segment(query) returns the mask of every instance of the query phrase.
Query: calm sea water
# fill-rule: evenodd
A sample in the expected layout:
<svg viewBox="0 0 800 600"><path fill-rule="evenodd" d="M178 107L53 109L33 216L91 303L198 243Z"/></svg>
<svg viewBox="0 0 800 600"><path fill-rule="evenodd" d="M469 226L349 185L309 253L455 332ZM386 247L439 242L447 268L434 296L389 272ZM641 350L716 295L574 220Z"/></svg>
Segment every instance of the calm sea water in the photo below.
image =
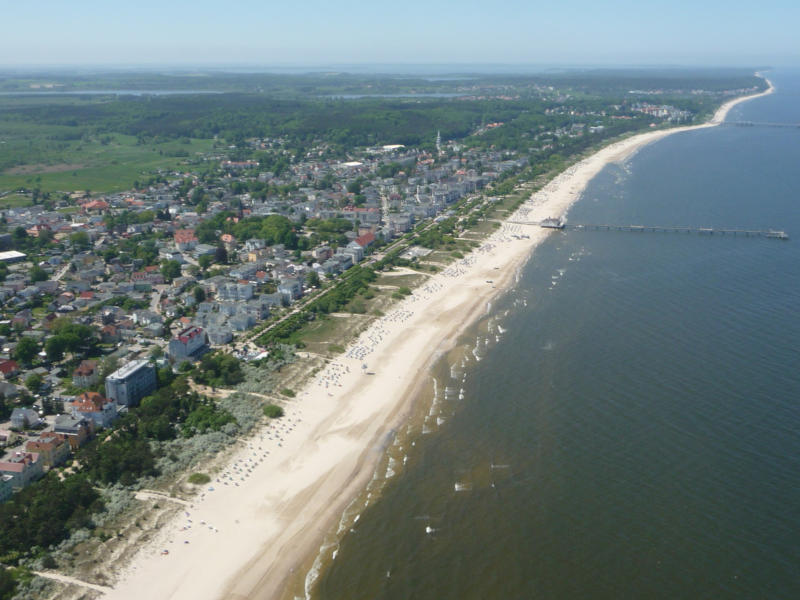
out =
<svg viewBox="0 0 800 600"><path fill-rule="evenodd" d="M403 451L408 461L341 540L336 557L320 575L315 596L326 599L603 598L800 598L800 152L800 129L720 127L676 135L641 150L625 167L611 166L598 176L569 215L570 222L781 228L794 237L788 242L766 239L678 234L568 231L552 236L523 271L518 286L491 308L491 318L465 339L466 359L450 357L436 372L440 419ZM771 73L778 93L737 107L728 120L800 122L800 70Z"/></svg>

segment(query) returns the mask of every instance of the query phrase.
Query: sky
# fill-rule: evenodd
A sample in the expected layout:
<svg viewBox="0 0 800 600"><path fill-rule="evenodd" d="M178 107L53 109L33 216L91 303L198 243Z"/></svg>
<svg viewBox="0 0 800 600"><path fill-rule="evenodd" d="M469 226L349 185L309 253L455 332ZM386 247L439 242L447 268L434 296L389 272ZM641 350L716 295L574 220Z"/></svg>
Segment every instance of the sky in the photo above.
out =
<svg viewBox="0 0 800 600"><path fill-rule="evenodd" d="M800 0L672 0L656 2L652 0L404 0L396 3L377 0L159 0L0 0L0 66L56 65L183 65L187 66L246 65L421 64L486 63L519 64L659 64L725 66L800 65L800 44L796 30L800 20Z"/></svg>

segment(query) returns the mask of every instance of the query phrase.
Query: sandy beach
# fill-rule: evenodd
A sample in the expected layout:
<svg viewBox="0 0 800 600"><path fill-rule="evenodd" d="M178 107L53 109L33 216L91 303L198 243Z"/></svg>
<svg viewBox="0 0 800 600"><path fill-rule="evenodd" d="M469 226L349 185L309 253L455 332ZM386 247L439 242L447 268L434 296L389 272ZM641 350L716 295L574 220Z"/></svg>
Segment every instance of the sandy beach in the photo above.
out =
<svg viewBox="0 0 800 600"><path fill-rule="evenodd" d="M270 423L253 435L226 466L168 527L158 531L154 540L140 550L132 564L111 566L111 572L120 574L119 580L104 597L116 600L165 600L272 599L282 594L289 576L317 552L324 536L339 519L346 505L368 484L391 431L403 422L432 362L454 344L461 332L487 310L487 303L514 283L514 275L552 231L524 223L566 215L592 178L610 163L624 161L641 147L674 133L718 125L736 104L774 91L771 84L766 92L725 102L707 124L646 132L609 145L561 173L527 201L474 252L428 279L422 286L378 320L287 405L285 418Z"/></svg>

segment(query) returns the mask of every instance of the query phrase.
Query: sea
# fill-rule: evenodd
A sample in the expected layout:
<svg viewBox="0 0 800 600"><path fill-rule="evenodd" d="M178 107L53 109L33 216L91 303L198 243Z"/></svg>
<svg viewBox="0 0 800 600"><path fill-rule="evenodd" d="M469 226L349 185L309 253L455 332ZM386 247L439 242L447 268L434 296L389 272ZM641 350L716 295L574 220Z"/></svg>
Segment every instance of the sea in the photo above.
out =
<svg viewBox="0 0 800 600"><path fill-rule="evenodd" d="M516 285L488 306L486 315L428 375L416 415L395 436L367 494L352 505L306 583L311 598L330 599L800 599L800 128L760 125L800 123L800 69L767 72L777 92L736 106L727 122L754 122L753 127L723 126L675 134L641 149L624 164L607 166L589 185L567 216L569 224L616 224L785 230L790 240L714 234L567 230L552 234L517 275Z"/></svg>

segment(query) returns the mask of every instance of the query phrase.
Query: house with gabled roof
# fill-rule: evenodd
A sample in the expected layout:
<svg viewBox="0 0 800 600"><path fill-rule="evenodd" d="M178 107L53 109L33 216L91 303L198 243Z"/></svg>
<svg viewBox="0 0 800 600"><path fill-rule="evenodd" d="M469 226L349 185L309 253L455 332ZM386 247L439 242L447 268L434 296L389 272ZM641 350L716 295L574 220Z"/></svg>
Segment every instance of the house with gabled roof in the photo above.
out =
<svg viewBox="0 0 800 600"><path fill-rule="evenodd" d="M0 374L6 379L12 378L19 373L19 367L18 363L14 360L0 360Z"/></svg>
<svg viewBox="0 0 800 600"><path fill-rule="evenodd" d="M76 387L87 388L95 384L99 379L99 368L97 362L92 360L83 360L73 372L72 382Z"/></svg>
<svg viewBox="0 0 800 600"><path fill-rule="evenodd" d="M30 453L38 453L44 467L50 468L65 463L71 452L71 447L66 435L53 432L43 432L37 440L31 440L26 443L25 450Z"/></svg>
<svg viewBox="0 0 800 600"><path fill-rule="evenodd" d="M85 392L76 397L75 401L71 405L71 412L74 418L84 418L93 421L98 428L103 428L111 426L118 416L117 411L117 403L96 392Z"/></svg>

